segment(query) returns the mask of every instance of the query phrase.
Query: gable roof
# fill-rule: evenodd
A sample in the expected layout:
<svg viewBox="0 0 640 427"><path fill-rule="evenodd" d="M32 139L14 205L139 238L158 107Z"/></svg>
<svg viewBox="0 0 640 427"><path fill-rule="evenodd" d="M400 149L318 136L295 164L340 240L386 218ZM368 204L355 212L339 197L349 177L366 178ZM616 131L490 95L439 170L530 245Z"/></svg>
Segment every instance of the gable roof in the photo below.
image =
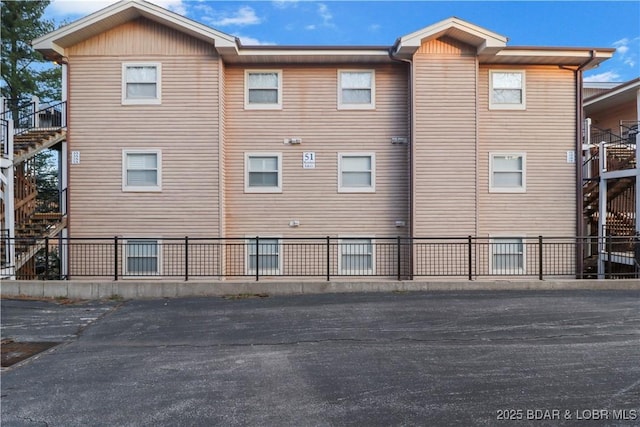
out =
<svg viewBox="0 0 640 427"><path fill-rule="evenodd" d="M410 59L423 42L447 36L474 47L481 63L502 64L529 64L575 66L584 69L592 68L612 56L616 49L526 47L508 47L506 37L455 17L449 18L399 38L393 46L243 46L237 38L219 31L143 0L123 0L58 29L33 41L33 47L49 59L57 60L64 56L67 48L132 20L143 17L213 45L227 63L356 63L391 62L395 58Z"/></svg>
<svg viewBox="0 0 640 427"><path fill-rule="evenodd" d="M412 55L424 42L444 36L448 36L475 47L479 54L487 50L495 51L506 46L507 38L496 33L467 22L455 17L451 17L402 37L397 40L393 48L394 55Z"/></svg>
<svg viewBox="0 0 640 427"><path fill-rule="evenodd" d="M238 45L236 38L189 19L151 3L141 0L125 0L114 4L36 39L32 43L33 47L49 59L56 59L65 55L65 49L89 38L109 30L136 18L143 17L212 44L221 53L237 52Z"/></svg>

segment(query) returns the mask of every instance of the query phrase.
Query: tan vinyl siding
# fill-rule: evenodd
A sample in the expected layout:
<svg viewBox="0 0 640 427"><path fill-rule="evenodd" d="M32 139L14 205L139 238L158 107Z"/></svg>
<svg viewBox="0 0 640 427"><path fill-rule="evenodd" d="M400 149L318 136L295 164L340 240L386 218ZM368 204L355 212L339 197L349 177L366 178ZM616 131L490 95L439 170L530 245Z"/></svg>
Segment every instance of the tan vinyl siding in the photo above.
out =
<svg viewBox="0 0 640 427"><path fill-rule="evenodd" d="M478 180L479 208L479 236L512 234L524 236L573 236L576 232L576 207L575 182L576 164L567 163L567 151L574 151L576 138L575 81L573 72L555 67L529 67L512 68L526 71L526 110L488 110L489 69L506 69L502 66L494 67L482 65L480 69L479 80L479 133ZM526 152L526 193L489 193L489 152Z"/></svg>
<svg viewBox="0 0 640 427"><path fill-rule="evenodd" d="M72 219L71 236L179 237L190 236L219 236L219 183L218 162L219 120L218 63L212 46L205 49L200 42L187 39L180 33L163 28L144 20L137 20L90 39L70 50L70 123L71 135L69 150L81 152L81 163L70 166L70 215ZM162 105L121 105L122 62L148 61L160 63L162 67ZM126 149L160 149L162 154L162 191L151 193L122 192L122 150Z"/></svg>
<svg viewBox="0 0 640 427"><path fill-rule="evenodd" d="M337 71L341 66L274 66L273 70L282 70L283 86L283 110L244 110L244 67L228 66L226 72L226 204L228 236L273 235L285 237L339 235L383 236L406 235L408 228L395 228L395 221L407 221L407 185L407 145L391 145L391 136L407 136L407 74L403 64L358 67L375 70L376 92L376 110L337 110ZM244 158L248 152L267 152L282 153L283 173L281 194L244 193ZM338 193L337 153L370 152L376 155L376 193ZM302 169L303 151L316 153L316 169ZM285 145L282 140L293 137L303 138L301 145ZM300 227L289 228L289 220L300 220Z"/></svg>
<svg viewBox="0 0 640 427"><path fill-rule="evenodd" d="M179 55L214 56L215 52L212 45L144 18L139 18L121 25L114 29L97 35L69 48L68 52L70 56L134 56L140 59L148 55L173 56Z"/></svg>
<svg viewBox="0 0 640 427"><path fill-rule="evenodd" d="M463 236L475 235L476 229L476 100L476 59L469 47L456 44L445 38L425 43L414 57L415 75L415 92L414 179L414 236L419 237Z"/></svg>

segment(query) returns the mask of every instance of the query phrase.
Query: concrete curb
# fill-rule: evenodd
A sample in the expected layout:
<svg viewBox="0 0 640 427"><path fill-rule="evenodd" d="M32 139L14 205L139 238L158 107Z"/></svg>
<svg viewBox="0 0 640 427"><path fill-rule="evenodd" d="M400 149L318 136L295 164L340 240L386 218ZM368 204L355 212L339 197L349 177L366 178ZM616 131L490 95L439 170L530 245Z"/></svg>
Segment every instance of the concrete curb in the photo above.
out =
<svg viewBox="0 0 640 427"><path fill-rule="evenodd" d="M458 291L547 290L640 290L640 279L610 280L585 280L551 279L542 281L536 280L498 280L484 281L442 280L397 281L390 280L368 281L280 281L266 280L257 282L237 281L134 281L128 280L124 281L3 281L0 287L0 292L4 297L19 296L83 299L123 298L130 299L191 297L196 296L215 296L253 294L281 295L362 292L423 291Z"/></svg>

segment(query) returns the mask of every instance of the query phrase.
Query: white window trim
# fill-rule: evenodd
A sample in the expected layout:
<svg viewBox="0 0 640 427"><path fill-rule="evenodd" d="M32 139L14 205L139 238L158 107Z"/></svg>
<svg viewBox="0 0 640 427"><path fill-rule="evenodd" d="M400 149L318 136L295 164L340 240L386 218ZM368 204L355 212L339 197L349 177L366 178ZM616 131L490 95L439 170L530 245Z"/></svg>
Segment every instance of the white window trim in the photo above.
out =
<svg viewBox="0 0 640 427"><path fill-rule="evenodd" d="M338 103L337 108L340 110L370 110L375 109L376 101L375 92L376 82L374 69L339 69L337 72L337 95ZM342 98L342 73L349 73L347 72L358 73L371 73L371 104L353 104L343 103Z"/></svg>
<svg viewBox="0 0 640 427"><path fill-rule="evenodd" d="M255 69L251 69L249 70L245 70L244 81L244 108L247 110L282 110L282 102L283 96L282 92L283 80L283 70ZM259 74L261 73L275 73L278 75L277 102L274 104L251 104L249 101L249 74Z"/></svg>
<svg viewBox="0 0 640 427"><path fill-rule="evenodd" d="M338 152L338 193L374 193L376 190L376 161L375 152ZM368 156L371 158L371 187L344 187L342 181L342 161L343 157L365 157Z"/></svg>
<svg viewBox="0 0 640 427"><path fill-rule="evenodd" d="M122 154L122 192L162 192L162 153L160 149L123 149ZM131 186L127 185L127 154L149 154L151 153L156 154L157 158L157 185L153 186Z"/></svg>
<svg viewBox="0 0 640 427"><path fill-rule="evenodd" d="M526 193L526 177L527 167L526 152L489 152L489 193ZM522 187L498 187L494 186L494 156L507 156L522 157Z"/></svg>
<svg viewBox="0 0 640 427"><path fill-rule="evenodd" d="M282 236L260 236L259 234L251 235L245 235L246 240L245 249L245 275L255 275L256 271L250 268L250 256L249 249L252 243L253 243L258 235L260 243L264 240L277 240L278 250L278 264L277 269L273 269L267 270L261 269L259 275L261 276L280 275L282 271L283 265L283 258L282 251L283 247L282 240Z"/></svg>
<svg viewBox="0 0 640 427"><path fill-rule="evenodd" d="M489 110L526 110L526 75L525 70L515 69L498 69L494 70L489 70ZM522 85L521 89L522 97L522 101L520 104L516 104L494 103L493 98L493 73L518 73L522 75Z"/></svg>
<svg viewBox="0 0 640 427"><path fill-rule="evenodd" d="M282 193L282 177L283 173L282 162L282 152L249 152L245 153L244 172L244 189L245 193ZM278 181L277 186L271 187L249 187L249 159L252 157L277 157L278 173Z"/></svg>
<svg viewBox="0 0 640 427"><path fill-rule="evenodd" d="M161 104L162 95L162 67L160 62L126 62L122 64L122 74L121 78L122 84L122 105L156 105ZM133 66L150 67L156 67L156 98L142 99L133 99L127 98L127 89L126 72L128 67L135 67Z"/></svg>
<svg viewBox="0 0 640 427"><path fill-rule="evenodd" d="M123 247L122 265L123 279L128 279L155 278L162 275L162 240L155 238L138 237L140 238L122 238ZM128 241L144 241L155 241L157 246L157 272L139 275L128 273Z"/></svg>
<svg viewBox="0 0 640 427"><path fill-rule="evenodd" d="M490 247L489 270L490 275L496 274L497 275L522 275L526 273L527 259L526 255L527 251L527 247L526 243L527 239L525 235L521 233L511 233L509 234L504 234L490 235L489 238ZM502 239L520 239L522 244L522 267L517 269L518 270L512 269L507 270L494 268L495 243Z"/></svg>
<svg viewBox="0 0 640 427"><path fill-rule="evenodd" d="M376 251L375 236L367 235L369 236L345 235L338 235L338 257L337 261L338 265L338 271L340 275L375 275L376 269ZM371 245L371 258L372 256L371 268L367 271L363 272L363 270L348 270L343 268L342 261L342 257L343 243L348 243L352 239L356 239L369 240Z"/></svg>

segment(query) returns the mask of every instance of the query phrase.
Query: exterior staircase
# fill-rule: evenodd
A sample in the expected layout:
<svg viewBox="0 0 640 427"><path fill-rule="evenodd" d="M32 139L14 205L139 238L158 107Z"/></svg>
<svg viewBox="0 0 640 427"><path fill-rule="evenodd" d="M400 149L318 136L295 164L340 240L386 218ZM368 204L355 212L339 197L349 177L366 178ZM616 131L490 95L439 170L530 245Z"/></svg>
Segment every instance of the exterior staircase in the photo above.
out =
<svg viewBox="0 0 640 427"><path fill-rule="evenodd" d="M39 153L66 141L66 101L41 108L36 97L30 104L18 107L10 107L8 101L3 99L0 120L2 133L1 184L2 203L0 205L0 216L2 220L2 228L0 250L0 278L38 278L38 254L47 246L49 239L58 235L66 226L67 221L65 209L66 203L66 190L58 191L57 200L42 201L37 195L35 159Z"/></svg>
<svg viewBox="0 0 640 427"><path fill-rule="evenodd" d="M587 238L592 238L586 248L584 270L586 277L600 278L605 277L640 277L639 251L640 243L638 220L636 188L640 174L637 161L636 133L630 132L622 136L590 126L590 142L583 166L583 216L586 224Z"/></svg>

